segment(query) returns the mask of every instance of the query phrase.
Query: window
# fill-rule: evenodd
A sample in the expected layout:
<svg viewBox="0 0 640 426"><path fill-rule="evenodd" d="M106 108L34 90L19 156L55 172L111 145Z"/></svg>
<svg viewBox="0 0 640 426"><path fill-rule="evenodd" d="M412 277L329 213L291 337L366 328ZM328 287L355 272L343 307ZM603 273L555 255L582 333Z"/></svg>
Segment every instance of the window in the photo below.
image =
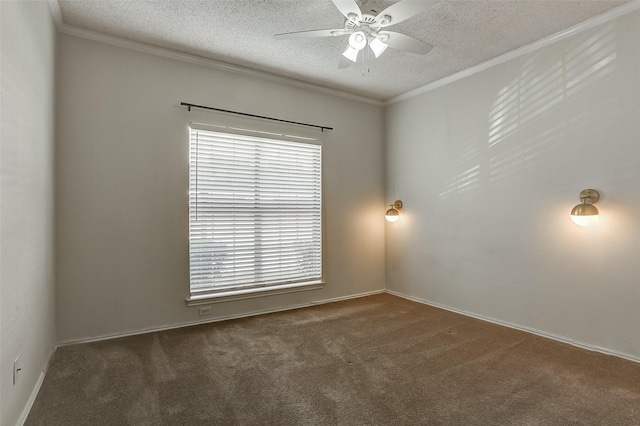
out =
<svg viewBox="0 0 640 426"><path fill-rule="evenodd" d="M322 277L322 202L321 179L321 145L313 141L300 142L283 135L263 137L251 136L244 132L225 133L191 127L190 133L190 161L189 190L190 302L217 297L256 295L266 290L294 291L307 286L320 286Z"/></svg>

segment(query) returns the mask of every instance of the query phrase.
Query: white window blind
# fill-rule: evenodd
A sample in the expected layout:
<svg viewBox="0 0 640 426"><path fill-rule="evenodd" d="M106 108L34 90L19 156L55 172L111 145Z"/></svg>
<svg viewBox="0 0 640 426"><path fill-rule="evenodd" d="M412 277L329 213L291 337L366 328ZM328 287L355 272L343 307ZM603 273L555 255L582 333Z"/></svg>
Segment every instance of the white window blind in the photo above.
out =
<svg viewBox="0 0 640 426"><path fill-rule="evenodd" d="M322 205L321 182L321 148L319 144L298 142L210 131L191 128L190 133L190 168L189 191L190 231L190 287L192 296L229 290L272 286L318 280L322 279Z"/></svg>

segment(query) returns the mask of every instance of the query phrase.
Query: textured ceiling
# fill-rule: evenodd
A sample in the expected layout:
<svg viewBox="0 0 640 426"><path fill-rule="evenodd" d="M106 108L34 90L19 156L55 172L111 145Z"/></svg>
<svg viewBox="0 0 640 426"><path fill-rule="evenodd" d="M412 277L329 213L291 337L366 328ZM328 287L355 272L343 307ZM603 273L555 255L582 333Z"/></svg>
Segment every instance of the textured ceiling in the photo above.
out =
<svg viewBox="0 0 640 426"><path fill-rule="evenodd" d="M338 69L337 65L348 38L344 36L339 37L287 40L275 40L273 34L316 29L343 28L345 19L330 0L215 0L203 1L151 0L124 1L102 0L58 0L64 24L105 34L296 79L378 100L386 100L553 34L627 2L590 0L549 0L539 1L523 0L427 1L431 4L425 11L388 29L404 33L433 45L433 50L425 56L388 49L380 58L371 61L368 68L356 64L346 69ZM362 7L363 11L374 10L378 12L397 1L369 0Z"/></svg>

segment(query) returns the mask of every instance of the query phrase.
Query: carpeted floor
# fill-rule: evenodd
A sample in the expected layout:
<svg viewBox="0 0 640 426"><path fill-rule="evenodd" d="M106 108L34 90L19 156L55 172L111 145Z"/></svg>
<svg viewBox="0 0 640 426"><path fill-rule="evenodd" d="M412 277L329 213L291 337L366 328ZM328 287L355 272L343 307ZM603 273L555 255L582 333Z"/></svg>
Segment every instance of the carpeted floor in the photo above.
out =
<svg viewBox="0 0 640 426"><path fill-rule="evenodd" d="M584 350L521 332L388 295L381 295L262 316L58 348L40 392L25 425L168 425L589 425L640 425L640 364Z"/></svg>

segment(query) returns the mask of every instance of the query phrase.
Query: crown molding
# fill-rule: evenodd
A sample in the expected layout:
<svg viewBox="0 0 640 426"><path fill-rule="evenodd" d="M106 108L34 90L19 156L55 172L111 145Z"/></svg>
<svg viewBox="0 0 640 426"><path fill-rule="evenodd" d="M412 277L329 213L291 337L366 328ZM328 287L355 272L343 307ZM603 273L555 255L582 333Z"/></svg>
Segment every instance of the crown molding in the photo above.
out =
<svg viewBox="0 0 640 426"><path fill-rule="evenodd" d="M64 24L57 0L48 0L52 16L57 29L61 33L104 43L132 50L242 75L304 89L377 106L388 106L414 97L465 78L493 67L530 53L569 37L613 20L624 15L640 9L640 0L634 0L559 32L494 58L389 99L385 101L381 101L366 97L274 74L229 64L211 59L167 49L87 30Z"/></svg>
<svg viewBox="0 0 640 426"><path fill-rule="evenodd" d="M627 3L554 34L489 60L456 73L394 97L384 102L385 107L414 97L465 78L516 58L520 57L579 33L590 29L613 20L624 15L640 9L640 0L633 0Z"/></svg>
<svg viewBox="0 0 640 426"><path fill-rule="evenodd" d="M305 82L274 74L233 65L207 58L150 45L75 27L63 23L57 0L49 0L51 7L57 29L61 33L132 50L171 59L250 77L313 91L358 102L379 106L383 106L385 102ZM60 18L60 23L55 19L56 13Z"/></svg>
<svg viewBox="0 0 640 426"><path fill-rule="evenodd" d="M57 0L48 0L48 4L51 12L52 18L54 22L56 28L59 32L63 24L62 17L59 5Z"/></svg>

